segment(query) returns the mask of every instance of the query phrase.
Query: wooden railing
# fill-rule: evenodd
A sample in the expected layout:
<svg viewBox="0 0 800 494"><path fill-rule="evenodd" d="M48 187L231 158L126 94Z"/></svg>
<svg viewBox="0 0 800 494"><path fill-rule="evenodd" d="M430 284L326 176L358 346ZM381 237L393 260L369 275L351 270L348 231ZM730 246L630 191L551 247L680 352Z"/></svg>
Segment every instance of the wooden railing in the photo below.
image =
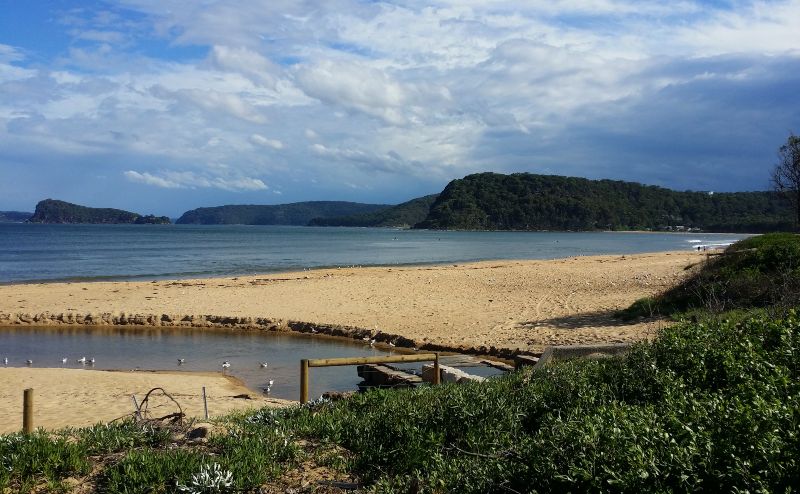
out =
<svg viewBox="0 0 800 494"><path fill-rule="evenodd" d="M305 359L301 360L301 370L300 403L308 403L309 368L316 367L359 365L387 363L416 362L425 362L430 361L434 362L433 385L439 384L440 379L439 358L439 353L427 353L423 354L400 355L392 356L364 357L321 359Z"/></svg>

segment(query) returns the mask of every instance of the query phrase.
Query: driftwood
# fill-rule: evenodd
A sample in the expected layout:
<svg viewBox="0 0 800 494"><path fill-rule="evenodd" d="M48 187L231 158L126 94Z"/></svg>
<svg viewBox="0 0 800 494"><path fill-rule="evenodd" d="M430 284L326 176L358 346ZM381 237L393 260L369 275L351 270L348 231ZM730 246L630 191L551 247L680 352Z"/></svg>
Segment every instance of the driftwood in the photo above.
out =
<svg viewBox="0 0 800 494"><path fill-rule="evenodd" d="M140 421L151 422L157 422L168 421L174 424L181 424L185 415L178 401L161 387L156 387L148 391L139 406L139 416L141 417ZM148 409L150 402L151 394L159 390L163 395L173 402L177 408L177 412L158 417L152 417Z"/></svg>

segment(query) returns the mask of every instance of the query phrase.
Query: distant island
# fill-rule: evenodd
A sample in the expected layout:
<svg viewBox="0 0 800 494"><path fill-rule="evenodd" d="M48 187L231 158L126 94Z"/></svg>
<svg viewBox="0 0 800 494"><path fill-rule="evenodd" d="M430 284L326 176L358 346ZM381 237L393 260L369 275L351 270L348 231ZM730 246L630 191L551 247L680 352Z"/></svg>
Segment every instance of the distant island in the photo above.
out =
<svg viewBox="0 0 800 494"><path fill-rule="evenodd" d="M451 181L432 205L426 219L417 224L414 228L454 230L528 230L581 231L604 230L653 230L729 232L764 232L793 229L793 212L788 201L776 192L742 192L726 193L679 191L629 182L519 173L511 174L481 173Z"/></svg>
<svg viewBox="0 0 800 494"><path fill-rule="evenodd" d="M165 216L143 215L123 210L108 208L93 208L74 204L60 200L46 199L38 203L34 213L27 221L31 223L50 223L63 224L72 223L95 224L168 224L172 222Z"/></svg>
<svg viewBox="0 0 800 494"><path fill-rule="evenodd" d="M326 218L314 218L309 222L309 226L340 226L363 227L390 227L409 228L423 221L427 218L431 206L437 198L439 194L434 194L414 199L391 207L371 212L352 215Z"/></svg>
<svg viewBox="0 0 800 494"><path fill-rule="evenodd" d="M307 226L312 219L338 217L374 212L390 208L390 205L380 204L365 204L352 202L334 201L311 201L276 205L230 205L199 208L185 212L176 222L176 224L232 224L255 225L292 225Z"/></svg>
<svg viewBox="0 0 800 494"><path fill-rule="evenodd" d="M20 223L25 222L31 217L33 213L28 212L10 211L0 211L0 223Z"/></svg>

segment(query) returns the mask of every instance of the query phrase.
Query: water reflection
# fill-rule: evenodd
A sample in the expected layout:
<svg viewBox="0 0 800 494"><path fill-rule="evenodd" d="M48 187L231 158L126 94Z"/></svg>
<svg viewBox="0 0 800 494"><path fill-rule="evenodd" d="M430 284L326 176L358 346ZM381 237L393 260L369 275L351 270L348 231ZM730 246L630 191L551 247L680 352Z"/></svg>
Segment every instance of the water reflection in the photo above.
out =
<svg viewBox="0 0 800 494"><path fill-rule="evenodd" d="M222 363L228 361L231 366L224 373L237 377L253 390L259 390L267 386L270 379L274 381L270 395L281 398L297 399L299 394L299 363L301 358L329 358L388 355L392 353L369 345L340 339L284 333L218 329L133 327L71 326L52 327L12 327L0 329L0 358L8 358L8 366L23 367L28 359L33 360L31 367L80 368L103 370L130 370L205 371L223 372ZM311 396L318 396L329 390L355 390L359 380L354 367L314 368L311 381ZM97 359L93 365L78 362L81 357Z"/></svg>

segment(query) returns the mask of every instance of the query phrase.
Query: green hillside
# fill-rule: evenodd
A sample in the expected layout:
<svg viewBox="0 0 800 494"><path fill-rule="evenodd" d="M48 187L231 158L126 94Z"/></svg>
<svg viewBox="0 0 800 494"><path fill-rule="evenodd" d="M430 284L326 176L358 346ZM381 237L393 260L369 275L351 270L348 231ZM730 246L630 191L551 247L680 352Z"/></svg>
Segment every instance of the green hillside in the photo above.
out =
<svg viewBox="0 0 800 494"><path fill-rule="evenodd" d="M385 205L335 201L311 201L287 204L273 205L230 205L215 207L198 208L184 213L175 223L180 224L233 224L256 225L307 225L312 219L345 216L378 211L390 207Z"/></svg>
<svg viewBox="0 0 800 494"><path fill-rule="evenodd" d="M435 229L503 230L654 230L680 226L708 231L744 232L763 232L792 228L792 212L788 203L778 194L771 192L745 192L727 193L681 192L629 182L518 173L514 174L480 173L450 182L432 206L428 218L415 227Z"/></svg>
<svg viewBox="0 0 800 494"><path fill-rule="evenodd" d="M328 218L315 218L309 222L309 226L343 226L366 227L411 227L425 220L432 205L439 194L433 194L411 200L389 208L371 212L347 216Z"/></svg>
<svg viewBox="0 0 800 494"><path fill-rule="evenodd" d="M144 216L127 211L109 208L92 208L52 199L46 199L38 203L35 212L27 221L33 223L74 223L97 224L170 224L170 219L164 216L158 217L151 215Z"/></svg>

